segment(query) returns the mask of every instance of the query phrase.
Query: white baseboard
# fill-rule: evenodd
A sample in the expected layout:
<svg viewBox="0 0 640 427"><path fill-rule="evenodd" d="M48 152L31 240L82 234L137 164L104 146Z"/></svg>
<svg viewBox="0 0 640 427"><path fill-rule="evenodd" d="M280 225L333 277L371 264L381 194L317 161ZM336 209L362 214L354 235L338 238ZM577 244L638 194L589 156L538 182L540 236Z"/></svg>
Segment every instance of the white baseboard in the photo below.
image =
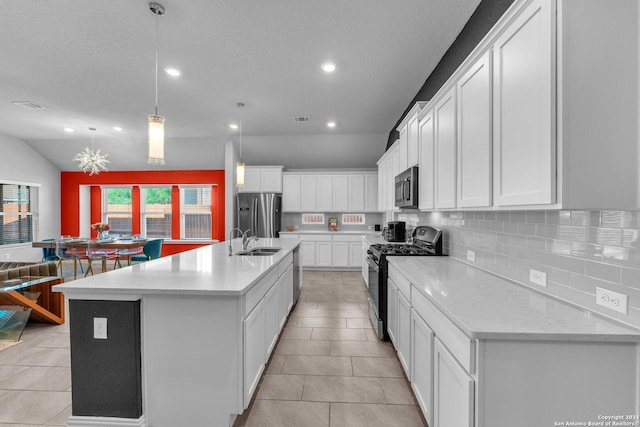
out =
<svg viewBox="0 0 640 427"><path fill-rule="evenodd" d="M69 427L147 427L145 416L143 415L137 419L131 418L101 417L83 416L72 416L68 418L67 425Z"/></svg>

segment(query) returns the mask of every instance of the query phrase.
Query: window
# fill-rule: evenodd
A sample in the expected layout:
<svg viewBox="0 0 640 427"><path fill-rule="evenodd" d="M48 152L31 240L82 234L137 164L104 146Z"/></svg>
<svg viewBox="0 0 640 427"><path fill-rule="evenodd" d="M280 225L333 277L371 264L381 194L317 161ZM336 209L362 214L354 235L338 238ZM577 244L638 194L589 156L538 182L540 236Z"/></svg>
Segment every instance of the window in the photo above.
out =
<svg viewBox="0 0 640 427"><path fill-rule="evenodd" d="M211 186L205 187L193 187L181 188L181 239L211 239L212 234L211 225Z"/></svg>
<svg viewBox="0 0 640 427"><path fill-rule="evenodd" d="M37 196L37 187L33 186L17 184L0 184L0 245L30 242L33 241L35 223L34 219Z"/></svg>
<svg viewBox="0 0 640 427"><path fill-rule="evenodd" d="M103 188L102 192L103 194L103 222L108 223L110 228L110 233L113 234L127 235L132 233L132 190L129 188Z"/></svg>
<svg viewBox="0 0 640 427"><path fill-rule="evenodd" d="M171 228L172 208L171 187L159 187L157 188L141 188L141 230L144 235L149 238L171 238Z"/></svg>

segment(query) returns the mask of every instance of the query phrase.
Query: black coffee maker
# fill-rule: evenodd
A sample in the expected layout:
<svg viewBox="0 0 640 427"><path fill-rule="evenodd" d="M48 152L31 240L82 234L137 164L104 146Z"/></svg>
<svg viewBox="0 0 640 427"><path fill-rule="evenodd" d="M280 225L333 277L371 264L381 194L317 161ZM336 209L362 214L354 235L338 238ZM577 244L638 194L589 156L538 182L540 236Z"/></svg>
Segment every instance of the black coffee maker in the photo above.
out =
<svg viewBox="0 0 640 427"><path fill-rule="evenodd" d="M383 236L386 241L393 242L404 242L406 239L406 223L402 221L392 221L388 223L383 232Z"/></svg>

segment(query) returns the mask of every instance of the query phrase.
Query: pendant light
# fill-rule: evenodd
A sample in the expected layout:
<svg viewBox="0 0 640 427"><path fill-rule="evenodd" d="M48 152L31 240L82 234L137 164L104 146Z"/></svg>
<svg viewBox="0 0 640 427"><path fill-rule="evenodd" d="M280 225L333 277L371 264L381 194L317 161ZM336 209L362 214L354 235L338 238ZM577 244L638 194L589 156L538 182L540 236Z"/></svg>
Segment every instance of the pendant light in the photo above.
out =
<svg viewBox="0 0 640 427"><path fill-rule="evenodd" d="M165 134L164 129L165 118L158 115L158 17L164 15L165 11L164 7L160 4L152 1L149 5L150 10L156 17L155 42L155 114L148 115L148 164L157 165L165 165L164 152L164 138Z"/></svg>
<svg viewBox="0 0 640 427"><path fill-rule="evenodd" d="M245 167L245 163L241 161L242 157L242 118L239 124L239 158L237 163L236 176L237 179L236 184L238 188L241 188L244 184ZM244 107L244 103L237 103L237 106L241 111Z"/></svg>
<svg viewBox="0 0 640 427"><path fill-rule="evenodd" d="M87 147L81 152L75 155L76 156L72 160L78 162L78 167L85 173L89 172L89 176L97 174L102 171L108 171L106 165L111 161L107 160L108 154L102 154L100 148L96 151L94 148L94 134L96 130L95 128L88 128L91 132L91 148Z"/></svg>

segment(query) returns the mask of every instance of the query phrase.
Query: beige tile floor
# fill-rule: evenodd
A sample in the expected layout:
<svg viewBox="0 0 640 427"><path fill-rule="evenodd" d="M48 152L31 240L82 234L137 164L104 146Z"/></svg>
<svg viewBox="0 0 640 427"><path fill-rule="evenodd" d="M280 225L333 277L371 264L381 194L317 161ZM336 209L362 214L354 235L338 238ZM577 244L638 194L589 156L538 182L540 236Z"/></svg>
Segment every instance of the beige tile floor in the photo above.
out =
<svg viewBox="0 0 640 427"><path fill-rule="evenodd" d="M235 427L293 427L320 426L327 427L426 426L392 347L376 338L368 320L366 291L359 272L305 271L303 285L298 303L291 315L270 360L250 407L235 423ZM71 413L69 334L68 325L28 324L20 344L0 352L0 427L64 426Z"/></svg>
<svg viewBox="0 0 640 427"><path fill-rule="evenodd" d="M375 335L368 318L367 303L367 292L359 272L305 271L303 285L297 306L290 316L269 363L250 407L235 423L235 427L362 427L426 426L391 344L379 341Z"/></svg>

